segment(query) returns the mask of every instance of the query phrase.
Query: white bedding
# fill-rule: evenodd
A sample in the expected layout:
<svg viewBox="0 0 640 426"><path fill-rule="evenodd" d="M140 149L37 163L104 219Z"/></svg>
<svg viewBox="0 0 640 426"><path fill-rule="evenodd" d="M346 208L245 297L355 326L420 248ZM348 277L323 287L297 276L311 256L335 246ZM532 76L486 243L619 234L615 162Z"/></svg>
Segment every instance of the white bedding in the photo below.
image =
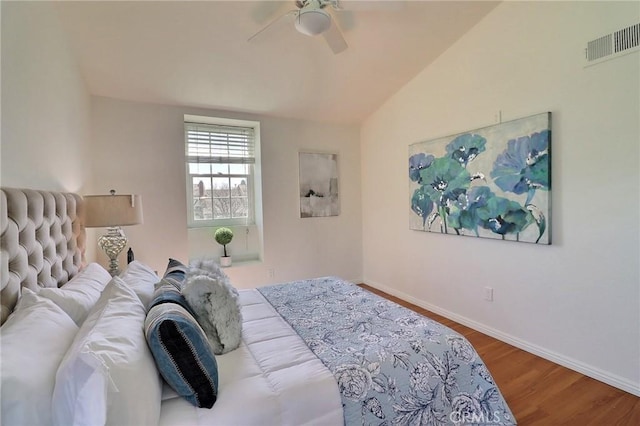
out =
<svg viewBox="0 0 640 426"><path fill-rule="evenodd" d="M239 290L243 319L243 340L239 348L229 353L216 357L219 374L219 392L217 401L212 409L196 408L179 396L165 384L160 419L160 426L223 425L342 425L344 421L341 397L334 377L321 361L316 357L295 332L277 313L257 290Z"/></svg>

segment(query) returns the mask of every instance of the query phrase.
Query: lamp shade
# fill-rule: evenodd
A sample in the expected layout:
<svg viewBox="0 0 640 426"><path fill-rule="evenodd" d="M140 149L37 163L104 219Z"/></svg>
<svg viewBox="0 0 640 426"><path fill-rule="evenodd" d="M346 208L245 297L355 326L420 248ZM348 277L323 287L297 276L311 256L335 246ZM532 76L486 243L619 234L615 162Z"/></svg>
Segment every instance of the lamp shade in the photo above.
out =
<svg viewBox="0 0 640 426"><path fill-rule="evenodd" d="M85 227L110 227L134 225L143 223L143 213L141 195L92 195L83 197L85 206Z"/></svg>

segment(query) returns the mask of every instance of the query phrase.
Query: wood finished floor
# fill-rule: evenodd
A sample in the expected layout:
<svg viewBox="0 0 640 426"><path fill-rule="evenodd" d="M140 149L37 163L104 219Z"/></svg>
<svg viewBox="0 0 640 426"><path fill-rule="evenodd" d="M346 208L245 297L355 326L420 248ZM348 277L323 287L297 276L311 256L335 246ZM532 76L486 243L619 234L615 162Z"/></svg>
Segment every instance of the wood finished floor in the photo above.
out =
<svg viewBox="0 0 640 426"><path fill-rule="evenodd" d="M572 425L581 426L640 426L640 398L522 350L427 310L392 296L366 285L360 285L365 289L391 300L441 323L465 336L475 348L487 366L519 424L523 426L535 425L540 426Z"/></svg>

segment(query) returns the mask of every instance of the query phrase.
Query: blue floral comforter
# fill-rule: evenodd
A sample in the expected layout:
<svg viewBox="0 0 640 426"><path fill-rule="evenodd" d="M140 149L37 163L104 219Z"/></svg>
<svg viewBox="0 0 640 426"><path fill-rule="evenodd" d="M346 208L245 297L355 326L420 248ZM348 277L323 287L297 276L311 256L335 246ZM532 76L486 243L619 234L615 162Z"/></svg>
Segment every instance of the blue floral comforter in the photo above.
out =
<svg viewBox="0 0 640 426"><path fill-rule="evenodd" d="M463 336L436 322L338 278L327 277L264 287L258 289L332 372L336 378L343 402L345 425L512 425L517 424L486 367L472 346Z"/></svg>

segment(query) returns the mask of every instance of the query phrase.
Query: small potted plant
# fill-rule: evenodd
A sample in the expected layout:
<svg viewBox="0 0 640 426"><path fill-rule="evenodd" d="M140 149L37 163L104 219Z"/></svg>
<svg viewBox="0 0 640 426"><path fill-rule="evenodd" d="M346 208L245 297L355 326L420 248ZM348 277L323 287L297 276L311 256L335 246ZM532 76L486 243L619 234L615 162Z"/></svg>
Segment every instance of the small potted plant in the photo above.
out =
<svg viewBox="0 0 640 426"><path fill-rule="evenodd" d="M230 228L222 227L216 230L214 234L214 238L216 242L223 246L223 250L224 254L220 258L220 266L225 267L231 266L232 262L232 258L227 254L226 245L232 241L233 237L233 232Z"/></svg>

